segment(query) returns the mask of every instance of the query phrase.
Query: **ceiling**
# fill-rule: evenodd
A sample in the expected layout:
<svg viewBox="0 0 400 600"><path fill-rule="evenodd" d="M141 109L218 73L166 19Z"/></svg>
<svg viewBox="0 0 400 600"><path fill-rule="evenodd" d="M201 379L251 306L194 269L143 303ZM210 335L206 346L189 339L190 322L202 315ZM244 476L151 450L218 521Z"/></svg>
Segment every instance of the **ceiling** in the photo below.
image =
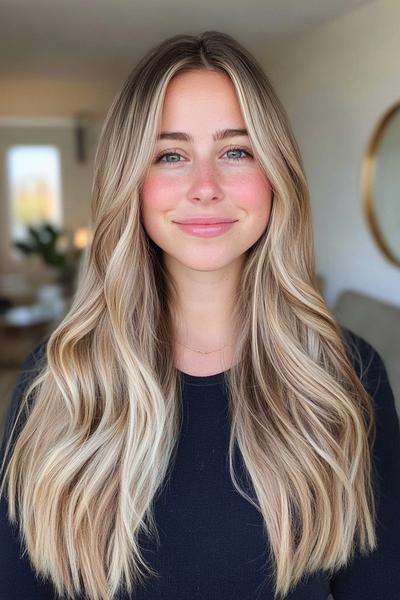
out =
<svg viewBox="0 0 400 600"><path fill-rule="evenodd" d="M140 2L131 0L18 0L0 0L0 79L34 79L117 80L126 76L140 56L164 38L180 33L196 34L212 29L231 34L255 54L264 53L287 40L290 36L308 31L355 10L372 0L232 0L201 0L147 0Z"/></svg>

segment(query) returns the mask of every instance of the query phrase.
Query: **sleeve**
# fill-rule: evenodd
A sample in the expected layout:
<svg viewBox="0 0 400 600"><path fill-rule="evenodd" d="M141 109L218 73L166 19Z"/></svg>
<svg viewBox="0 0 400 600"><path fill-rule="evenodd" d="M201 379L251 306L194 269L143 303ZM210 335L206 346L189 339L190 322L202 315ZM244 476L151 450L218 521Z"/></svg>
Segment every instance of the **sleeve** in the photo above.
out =
<svg viewBox="0 0 400 600"><path fill-rule="evenodd" d="M331 579L331 590L334 600L400 600L400 436L399 419L395 405L394 396L382 358L367 341L351 332L347 332L353 337L360 351L361 363L361 381L373 400L376 423L376 436L373 448L374 494L377 505L377 548L367 556L356 553L352 563L336 572Z"/></svg>
<svg viewBox="0 0 400 600"><path fill-rule="evenodd" d="M8 505L5 488L0 499L0 599L15 600L27 599L32 600L55 600L57 596L53 587L47 582L38 578L33 570L20 541L18 527L9 521L8 514ZM3 438L1 447L0 466L2 462L6 444L25 390L40 366L43 354L45 342L41 342L25 359L21 367L8 408L3 429ZM13 445L24 423L23 412L13 437Z"/></svg>
<svg viewBox="0 0 400 600"><path fill-rule="evenodd" d="M22 401L23 395L27 387L33 379L37 372L40 366L40 362L44 356L45 346L45 342L41 342L26 356L20 368L16 384L13 390L10 402L7 408L3 429L1 449L1 461L3 457L6 443L11 434L11 430L17 415L17 412ZM13 443L23 425L23 413L14 434Z"/></svg>

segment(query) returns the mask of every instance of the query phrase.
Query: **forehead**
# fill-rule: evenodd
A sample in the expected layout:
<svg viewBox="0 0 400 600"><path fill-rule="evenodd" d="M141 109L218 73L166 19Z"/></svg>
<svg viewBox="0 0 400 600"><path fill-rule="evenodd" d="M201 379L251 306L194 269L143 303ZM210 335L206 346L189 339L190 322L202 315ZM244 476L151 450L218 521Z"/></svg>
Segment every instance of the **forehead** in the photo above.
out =
<svg viewBox="0 0 400 600"><path fill-rule="evenodd" d="M214 129L218 127L244 127L244 121L234 85L228 75L222 72L207 70L198 70L177 74L169 83L165 95L162 113L162 129L179 127L180 130L194 129L201 130L209 126Z"/></svg>

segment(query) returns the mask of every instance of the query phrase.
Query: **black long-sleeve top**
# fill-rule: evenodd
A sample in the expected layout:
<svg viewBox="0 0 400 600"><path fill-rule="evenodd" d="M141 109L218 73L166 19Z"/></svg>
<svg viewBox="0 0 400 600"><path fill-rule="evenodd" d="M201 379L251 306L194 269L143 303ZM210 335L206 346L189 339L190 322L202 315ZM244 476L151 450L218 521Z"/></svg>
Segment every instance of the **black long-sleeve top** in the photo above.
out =
<svg viewBox="0 0 400 600"><path fill-rule="evenodd" d="M196 376L180 372L183 383L183 424L176 458L169 482L155 504L155 516L161 544L157 546L151 541L143 542L142 546L145 560L159 573L159 578L151 579L131 597L137 600L274 600L273 587L265 582L267 575L265 568L266 546L260 513L236 491L231 481L227 459L229 431L224 373L207 376ZM335 600L400 600L400 441L399 420L385 366L376 350L362 338L345 328L346 335L355 342L361 353L363 367L359 376L374 401L377 429L373 458L376 475L375 492L378 502L377 549L367 556L356 555L351 564L330 578L326 572L319 572L305 578L284 600L326 600L330 592ZM58 598L51 584L36 576L25 553L24 557L17 529L8 521L6 501L3 496L0 503L0 598L6 600L48 600ZM43 341L25 359L8 409L2 451L24 390L32 377L45 346ZM122 595L120 600L128 600L128 595Z"/></svg>

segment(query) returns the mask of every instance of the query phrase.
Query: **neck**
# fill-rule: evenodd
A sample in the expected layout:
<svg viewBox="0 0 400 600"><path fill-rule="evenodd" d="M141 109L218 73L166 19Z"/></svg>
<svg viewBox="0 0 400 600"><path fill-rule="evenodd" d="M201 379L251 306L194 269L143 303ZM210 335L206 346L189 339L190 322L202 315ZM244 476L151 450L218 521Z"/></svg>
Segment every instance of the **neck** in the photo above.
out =
<svg viewBox="0 0 400 600"><path fill-rule="evenodd" d="M207 351L220 349L227 344L232 344L235 336L233 317L234 313L236 293L243 261L242 257L224 267L211 271L197 270L187 267L166 254L164 258L166 268L173 280L176 296L172 304L173 334L175 341L188 347L198 350Z"/></svg>

